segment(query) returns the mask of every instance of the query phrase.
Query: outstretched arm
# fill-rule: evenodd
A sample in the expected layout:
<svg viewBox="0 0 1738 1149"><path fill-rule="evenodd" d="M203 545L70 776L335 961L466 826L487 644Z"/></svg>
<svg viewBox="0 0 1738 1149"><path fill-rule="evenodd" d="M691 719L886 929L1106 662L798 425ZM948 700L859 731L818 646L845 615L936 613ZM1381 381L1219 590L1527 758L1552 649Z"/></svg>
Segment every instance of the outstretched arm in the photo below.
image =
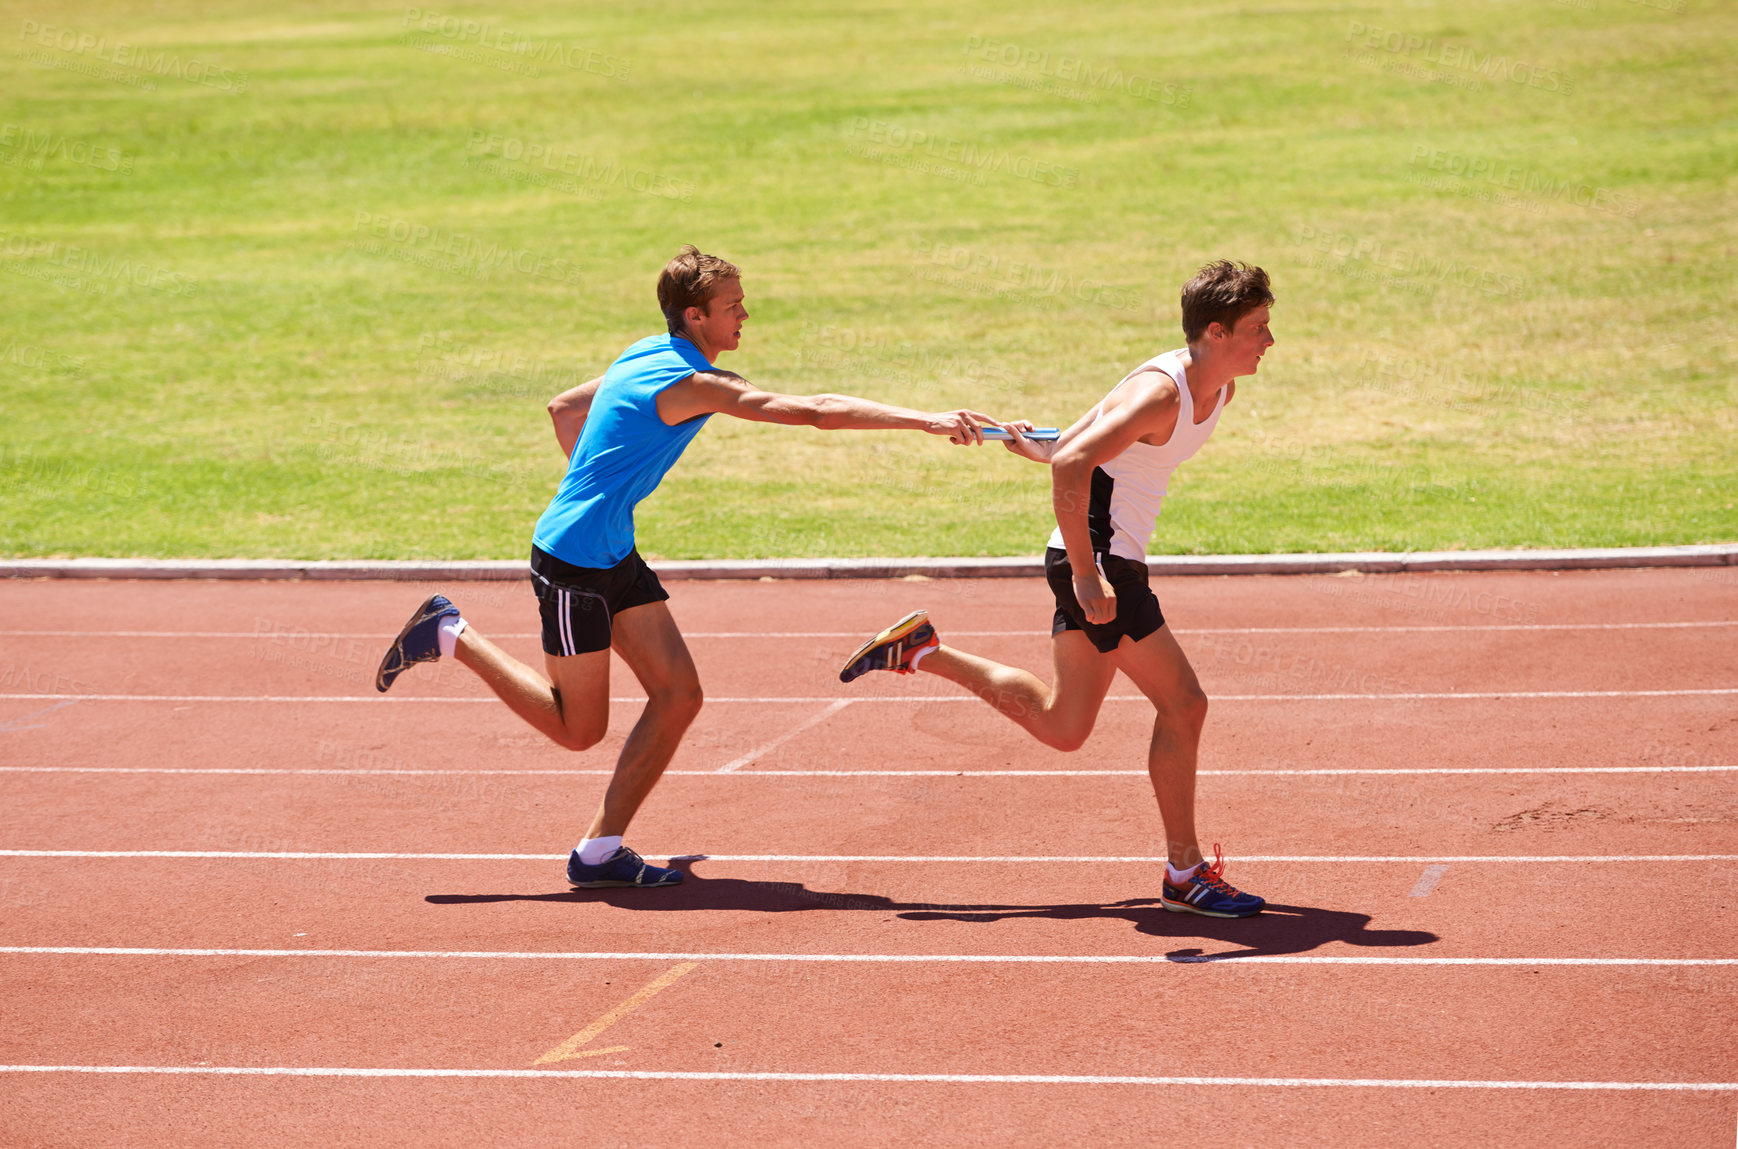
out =
<svg viewBox="0 0 1738 1149"><path fill-rule="evenodd" d="M1060 442L1052 461L1054 513L1068 553L1074 592L1089 622L1103 625L1113 621L1117 612L1114 591L1095 563L1088 524L1092 475L1095 468L1117 456L1142 437L1155 434L1167 439L1176 424L1180 402L1175 382L1159 371L1154 380L1130 380L1127 385L1134 389L1119 405L1101 412L1095 421L1077 423Z"/></svg>
<svg viewBox="0 0 1738 1149"><path fill-rule="evenodd" d="M570 456L582 430L594 396L602 381L599 377L563 392L548 403L547 409L554 425L555 433L564 455Z"/></svg>
<svg viewBox="0 0 1738 1149"><path fill-rule="evenodd" d="M704 414L718 413L753 421L834 430L857 429L910 429L948 437L955 444L980 443L982 426L1003 426L997 419L969 410L934 413L884 404L852 396L833 394L801 396L764 391L732 372L718 371L698 372L664 390L657 397L659 416L670 426Z"/></svg>

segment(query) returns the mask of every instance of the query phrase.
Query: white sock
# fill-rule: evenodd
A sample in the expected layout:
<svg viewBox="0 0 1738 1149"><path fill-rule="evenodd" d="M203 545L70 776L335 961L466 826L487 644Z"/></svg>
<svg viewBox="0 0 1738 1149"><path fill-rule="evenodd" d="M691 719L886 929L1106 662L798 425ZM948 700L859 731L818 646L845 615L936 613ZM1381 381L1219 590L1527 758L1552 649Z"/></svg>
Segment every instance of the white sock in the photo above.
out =
<svg viewBox="0 0 1738 1149"><path fill-rule="evenodd" d="M453 656L458 638L467 625L462 616L450 616L440 620L437 633L440 655L444 658Z"/></svg>
<svg viewBox="0 0 1738 1149"><path fill-rule="evenodd" d="M927 647L914 652L910 659L909 665L913 671L917 670L922 659L939 649L939 644Z"/></svg>
<svg viewBox="0 0 1738 1149"><path fill-rule="evenodd" d="M1174 884L1181 884L1190 880L1205 862L1199 862L1194 865L1184 869L1178 869L1167 862L1166 866L1168 879Z"/></svg>
<svg viewBox="0 0 1738 1149"><path fill-rule="evenodd" d="M598 865L617 851L622 846L622 835L583 839L577 846L581 864Z"/></svg>

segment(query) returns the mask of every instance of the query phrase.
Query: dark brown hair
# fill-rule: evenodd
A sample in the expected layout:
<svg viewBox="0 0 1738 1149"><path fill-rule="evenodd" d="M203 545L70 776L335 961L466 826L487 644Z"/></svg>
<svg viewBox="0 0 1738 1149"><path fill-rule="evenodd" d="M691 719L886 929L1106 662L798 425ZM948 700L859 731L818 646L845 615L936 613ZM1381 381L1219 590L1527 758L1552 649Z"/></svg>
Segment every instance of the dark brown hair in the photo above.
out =
<svg viewBox="0 0 1738 1149"><path fill-rule="evenodd" d="M1182 324L1186 341L1192 343L1201 337L1212 322L1219 322L1229 333L1244 315L1264 305L1271 306L1274 302L1268 275L1263 269L1244 263L1225 260L1216 260L1202 267L1182 288L1181 297Z"/></svg>
<svg viewBox="0 0 1738 1149"><path fill-rule="evenodd" d="M728 279L740 280L741 272L736 266L719 257L702 253L692 245L684 245L680 252L666 264L657 281L657 297L671 334L680 334L684 328L684 313L692 305L707 313L709 302L720 281Z"/></svg>

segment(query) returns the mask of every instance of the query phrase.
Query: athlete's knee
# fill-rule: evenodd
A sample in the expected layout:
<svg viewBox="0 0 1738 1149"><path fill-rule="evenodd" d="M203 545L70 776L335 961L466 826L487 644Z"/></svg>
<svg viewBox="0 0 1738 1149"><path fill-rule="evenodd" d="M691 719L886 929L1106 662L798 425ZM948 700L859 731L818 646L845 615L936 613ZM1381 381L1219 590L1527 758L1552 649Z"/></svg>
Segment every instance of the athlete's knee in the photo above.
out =
<svg viewBox="0 0 1738 1149"><path fill-rule="evenodd" d="M561 731L553 738L562 748L577 752L591 749L603 740L608 731L607 711L600 716L581 718L571 717L565 721Z"/></svg>
<svg viewBox="0 0 1738 1149"><path fill-rule="evenodd" d="M1184 719L1197 731L1204 726L1209 706L1208 696L1197 684L1183 692L1182 703Z"/></svg>
<svg viewBox="0 0 1738 1149"><path fill-rule="evenodd" d="M1061 752L1070 753L1077 751L1084 746L1089 736L1090 731L1068 731L1054 734L1045 740L1050 747Z"/></svg>
<svg viewBox="0 0 1738 1149"><path fill-rule="evenodd" d="M564 730L554 736L554 740L564 749L575 752L587 751L602 741L606 731L598 728L581 730Z"/></svg>
<svg viewBox="0 0 1738 1149"><path fill-rule="evenodd" d="M1093 730L1093 723L1090 719L1085 721L1075 720L1039 729L1038 736L1046 745L1061 752L1070 753L1077 751L1084 746Z"/></svg>
<svg viewBox="0 0 1738 1149"><path fill-rule="evenodd" d="M649 693L649 702L669 719L691 721L698 715L704 705L704 692L697 678L662 685Z"/></svg>
<svg viewBox="0 0 1738 1149"><path fill-rule="evenodd" d="M1188 730L1198 733L1204 726L1209 704L1208 697L1198 684L1191 684L1178 691L1159 708L1160 722L1168 727Z"/></svg>

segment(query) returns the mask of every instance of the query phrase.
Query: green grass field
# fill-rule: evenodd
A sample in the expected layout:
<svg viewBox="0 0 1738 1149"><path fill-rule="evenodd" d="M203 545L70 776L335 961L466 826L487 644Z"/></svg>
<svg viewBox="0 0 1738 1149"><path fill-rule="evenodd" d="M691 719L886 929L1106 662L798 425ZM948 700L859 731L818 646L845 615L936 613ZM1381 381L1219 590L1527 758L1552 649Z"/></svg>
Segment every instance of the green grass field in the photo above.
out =
<svg viewBox="0 0 1738 1149"><path fill-rule="evenodd" d="M1477 0L1344 6L1035 3L698 6L515 3L439 10L306 1L29 2L0 8L0 552L30 555L518 558L562 467L542 404L660 326L655 273L683 241L741 263L752 317L729 367L775 390L852 392L900 403L1067 424L1139 360L1178 344L1176 288L1203 260L1224 255L1262 263L1276 282L1275 349L1173 490L1154 548L1206 552L1691 543L1738 539L1735 251L1738 247L1738 6L1728 0ZM1036 553L1049 527L1047 474L999 450L964 451L922 436L767 428L716 419L639 515L642 551L665 558Z"/></svg>

